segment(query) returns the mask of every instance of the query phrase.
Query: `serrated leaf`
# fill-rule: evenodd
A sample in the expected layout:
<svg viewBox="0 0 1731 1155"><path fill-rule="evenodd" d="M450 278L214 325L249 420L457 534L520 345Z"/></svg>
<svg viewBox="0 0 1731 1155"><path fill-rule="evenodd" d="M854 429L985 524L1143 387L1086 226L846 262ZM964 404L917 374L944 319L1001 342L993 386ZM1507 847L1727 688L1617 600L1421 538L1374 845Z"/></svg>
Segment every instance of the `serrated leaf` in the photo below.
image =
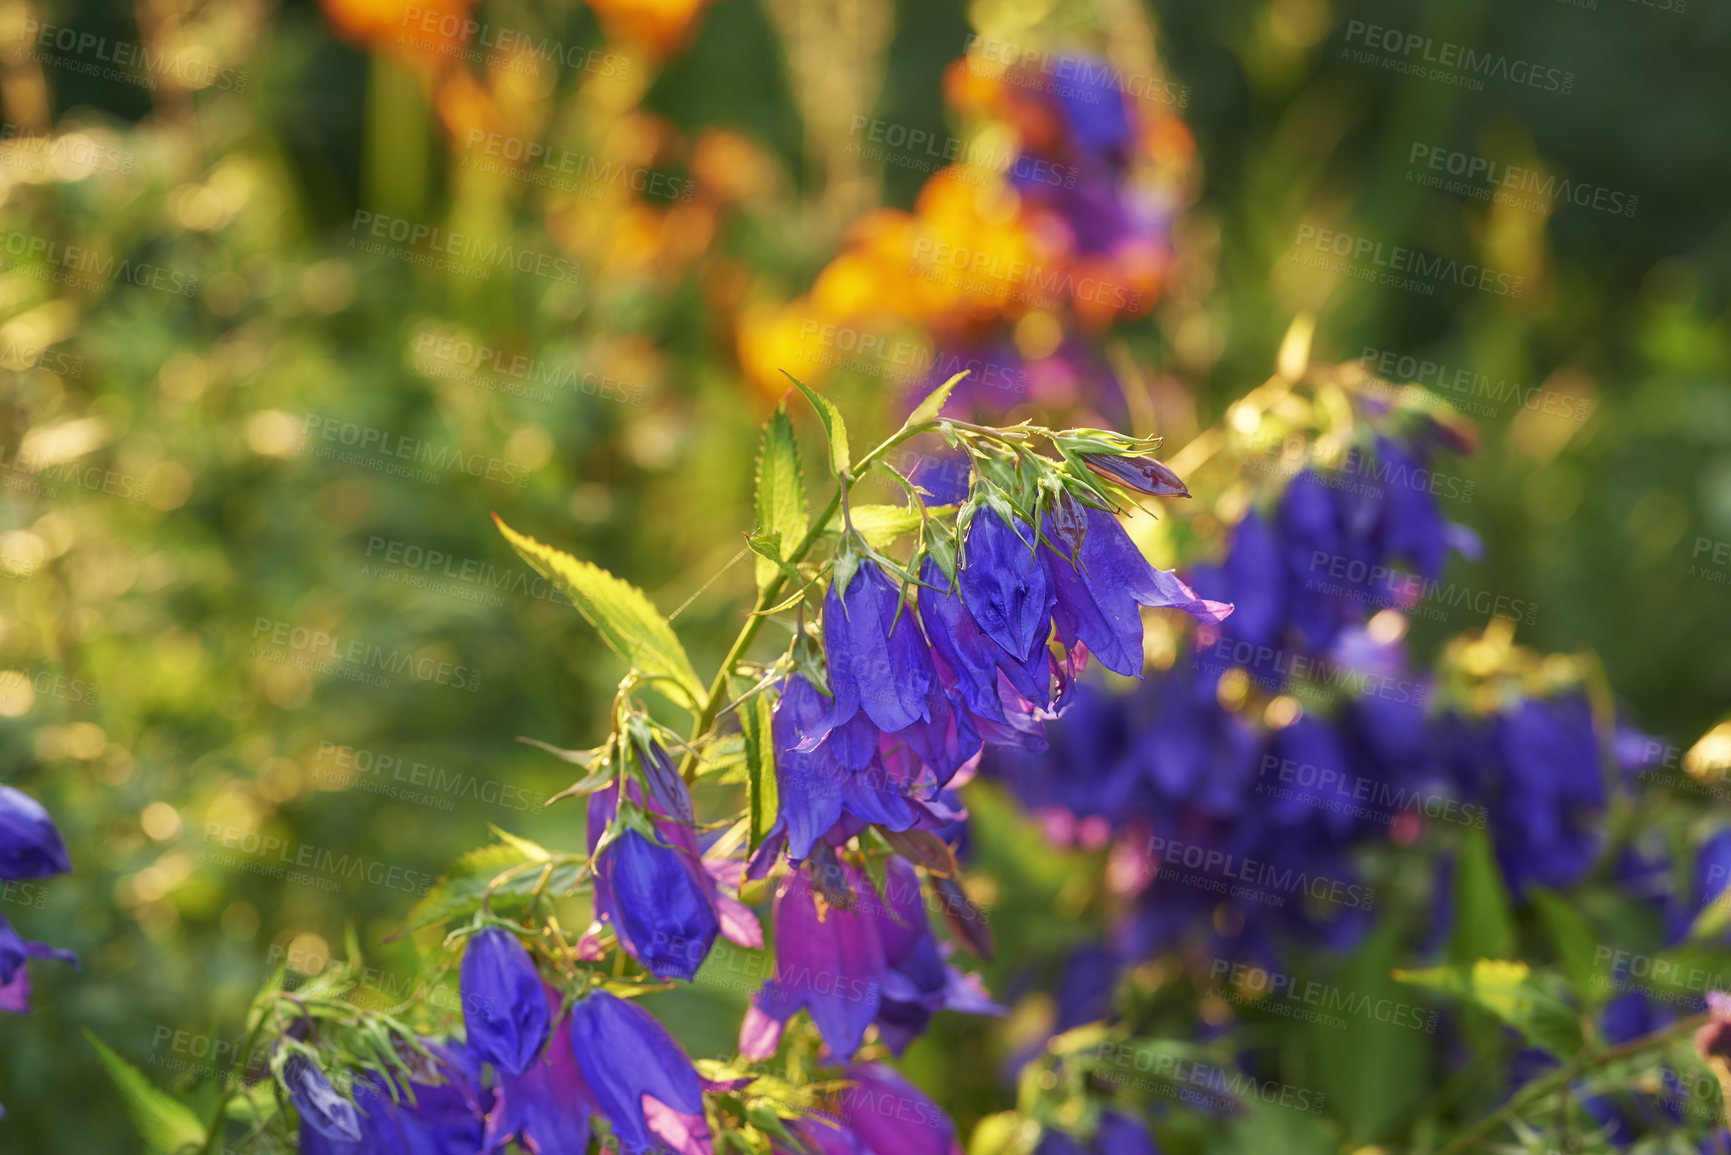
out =
<svg viewBox="0 0 1731 1155"><path fill-rule="evenodd" d="M637 670L660 679L655 685L695 714L705 694L687 654L668 622L643 592L605 570L512 529L495 514L494 519L504 537L529 564L564 591L605 641Z"/></svg>
<svg viewBox="0 0 1731 1155"><path fill-rule="evenodd" d="M757 694L739 710L744 738L748 776L748 832L749 850L754 851L762 844L776 818L779 804L776 771L776 756L772 734L773 707L768 692Z"/></svg>
<svg viewBox="0 0 1731 1155"><path fill-rule="evenodd" d="M956 374L932 391L912 412L902 427L903 431L937 419L941 410L957 384L969 374L965 371Z"/></svg>
<svg viewBox="0 0 1731 1155"><path fill-rule="evenodd" d="M753 546L760 556L756 564L756 580L760 592L768 588L780 571L781 548L794 546L803 539L809 528L803 473L792 423L783 404L764 426L757 463L755 493L757 526L752 537L777 542L773 556Z"/></svg>
<svg viewBox="0 0 1731 1155"><path fill-rule="evenodd" d="M403 923L386 941L391 941L428 926L443 924L472 915L485 898L491 881L509 868L537 861L510 844L501 842L478 848L460 857L450 874L437 881L411 910ZM539 871L526 870L493 891L492 909L503 914L521 906L539 881ZM572 891L582 877L582 865L575 863L565 863L556 867L545 889L546 894L555 895Z"/></svg>
<svg viewBox="0 0 1731 1155"><path fill-rule="evenodd" d="M549 852L538 844L530 840L519 837L489 822L489 829L500 841L516 850L529 860L545 862L550 858Z"/></svg>
<svg viewBox="0 0 1731 1155"><path fill-rule="evenodd" d="M105 1069L119 1091L135 1126L151 1151L173 1153L188 1149L201 1149L207 1139L204 1126L184 1104L153 1085L146 1076L105 1045L90 1030L84 1030L85 1037L96 1050Z"/></svg>
<svg viewBox="0 0 1731 1155"><path fill-rule="evenodd" d="M831 471L839 478L847 475L851 466L851 459L845 423L838 409L827 399L816 393L796 378L787 375L816 411L824 427L829 446Z"/></svg>
<svg viewBox="0 0 1731 1155"><path fill-rule="evenodd" d="M849 520L852 526L864 539L870 547L876 550L884 550L899 538L920 528L922 518L919 511L907 506L880 504L864 504L850 507ZM953 506L928 507L927 516L939 521L955 511Z"/></svg>

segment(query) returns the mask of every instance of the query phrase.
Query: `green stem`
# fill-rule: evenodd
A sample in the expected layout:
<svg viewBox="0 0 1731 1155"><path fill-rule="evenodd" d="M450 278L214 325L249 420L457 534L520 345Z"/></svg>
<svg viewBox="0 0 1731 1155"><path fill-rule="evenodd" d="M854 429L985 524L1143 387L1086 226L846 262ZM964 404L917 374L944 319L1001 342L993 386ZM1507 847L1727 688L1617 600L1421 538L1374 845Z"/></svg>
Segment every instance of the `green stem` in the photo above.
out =
<svg viewBox="0 0 1731 1155"><path fill-rule="evenodd" d="M1517 1116L1532 1103L1566 1086L1583 1073L1666 1043L1703 1025L1709 1018L1709 1012L1703 1012L1646 1035L1608 1049L1585 1061L1579 1057L1572 1063L1528 1084L1505 1104L1460 1134L1438 1151L1436 1155L1456 1155L1471 1148L1484 1136L1506 1121Z"/></svg>

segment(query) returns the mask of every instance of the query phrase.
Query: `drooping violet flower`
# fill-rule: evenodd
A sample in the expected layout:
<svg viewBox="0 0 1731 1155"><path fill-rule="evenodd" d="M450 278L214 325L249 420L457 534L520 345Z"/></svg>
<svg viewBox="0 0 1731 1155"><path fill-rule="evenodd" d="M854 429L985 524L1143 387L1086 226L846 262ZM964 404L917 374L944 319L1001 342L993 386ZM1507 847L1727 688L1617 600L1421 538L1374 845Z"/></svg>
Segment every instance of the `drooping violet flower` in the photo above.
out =
<svg viewBox="0 0 1731 1155"><path fill-rule="evenodd" d="M481 1155L494 1155L514 1140L534 1155L583 1155L588 1151L591 1115L595 1102L578 1066L571 1046L570 1017L559 1018L544 1054L519 1075L501 1072L496 1101L488 1114ZM549 1016L558 1016L561 1005L561 994L549 985L545 990Z"/></svg>
<svg viewBox="0 0 1731 1155"><path fill-rule="evenodd" d="M948 964L929 922L918 875L910 863L898 857L887 860L883 901L873 904L873 914L886 965L882 981L882 996L876 1021L882 1038L898 1057L926 1028L931 1018L938 1010L949 1009L981 1014L1003 1014L1005 1009L992 1001L975 975L964 974Z"/></svg>
<svg viewBox="0 0 1731 1155"><path fill-rule="evenodd" d="M488 1062L513 1075L521 1075L538 1053L548 1033L548 1011L533 958L512 933L496 927L487 927L468 941L461 966L460 984L468 1049L480 1060Z"/></svg>
<svg viewBox="0 0 1731 1155"><path fill-rule="evenodd" d="M35 879L70 871L71 867L63 841L48 812L34 799L11 787L0 785L0 879L11 880Z"/></svg>
<svg viewBox="0 0 1731 1155"><path fill-rule="evenodd" d="M958 1155L960 1148L956 1141L955 1125L945 1112L892 1068L879 1064L850 1064L845 1073L851 1085L839 1095L838 1113L843 1124L854 1133L871 1155Z"/></svg>
<svg viewBox="0 0 1731 1155"><path fill-rule="evenodd" d="M687 1055L666 1029L644 1008L598 989L574 1004L570 1018L570 1045L583 1078L601 1112L608 1118L619 1141L633 1153L653 1151L664 1141L690 1145L668 1131L697 1133L707 1142L701 1082Z"/></svg>
<svg viewBox="0 0 1731 1155"><path fill-rule="evenodd" d="M860 715L879 731L898 731L928 718L926 696L933 674L928 648L913 614L905 611L900 589L887 578L874 560L862 558L844 593L832 584L825 600L823 633L833 703L824 724L805 738L808 748ZM850 761L850 768L858 768L864 761ZM866 747L875 744L875 735L871 735Z"/></svg>
<svg viewBox="0 0 1731 1155"><path fill-rule="evenodd" d="M741 1027L740 1052L756 1060L772 1055L779 1043L782 1026L802 1008L808 1011L831 1051L840 1058L851 1058L877 1014L887 965L876 922L872 915L823 903L811 883L809 866L793 871L782 884L773 906L776 947L775 971L757 995ZM868 901L875 905L877 895L868 878L855 867L841 868L858 904Z"/></svg>
<svg viewBox="0 0 1731 1155"><path fill-rule="evenodd" d="M694 979L721 929L715 886L699 855L692 826L672 818L650 814L658 841L629 826L597 852L595 859L594 899L597 920L612 924L622 948L658 978ZM590 796L588 807L588 841L593 854L617 810L617 788L611 787Z"/></svg>
<svg viewBox="0 0 1731 1155"><path fill-rule="evenodd" d="M481 1089L475 1072L464 1069L462 1057L434 1044L435 1060L413 1081L368 1074L356 1079L354 1109L358 1112L359 1136L351 1141L303 1125L300 1136L303 1155L473 1155L483 1149L483 1116L492 1102L493 1092Z"/></svg>
<svg viewBox="0 0 1731 1155"><path fill-rule="evenodd" d="M1066 649L1079 641L1106 667L1124 675L1140 675L1144 661L1141 606L1182 609L1203 622L1218 623L1231 613L1232 606L1203 599L1169 571L1159 571L1150 565L1112 514L1085 507L1087 530L1081 549L1073 553L1054 544L1057 531L1048 519L1048 543L1041 555L1054 592L1053 619Z"/></svg>
<svg viewBox="0 0 1731 1155"><path fill-rule="evenodd" d="M1034 558L1034 533L1020 521L1011 526L990 508L981 508L970 524L962 546L957 577L962 602L981 631L1020 663L1033 658L1035 647L1044 644L1049 633L1055 593L1045 570Z"/></svg>
<svg viewBox="0 0 1731 1155"><path fill-rule="evenodd" d="M17 1014L27 1014L30 1010L31 989L27 966L27 959L51 958L77 966L76 956L71 952L22 939L6 919L0 914L0 1011Z"/></svg>
<svg viewBox="0 0 1731 1155"><path fill-rule="evenodd" d="M771 728L777 752L778 822L787 836L787 853L795 864L804 861L818 841L846 814L896 830L907 830L917 820L904 791L887 776L874 751L858 771L840 765L832 742L822 742L813 750L801 750L805 736L819 727L829 708L822 695L801 675L792 675L783 683Z"/></svg>
<svg viewBox="0 0 1731 1155"><path fill-rule="evenodd" d="M338 1142L357 1143L362 1137L361 1119L355 1105L336 1091L316 1065L302 1055L294 1054L287 1061L282 1074L291 1100L299 1113L302 1126L301 1132L304 1142L309 1132Z"/></svg>
<svg viewBox="0 0 1731 1155"><path fill-rule="evenodd" d="M945 592L948 582L935 562L929 557L923 562L918 600L920 616L935 655L953 676L957 693L976 716L1001 723L1005 721L1003 699L999 684L1000 676L1007 679L1019 694L1043 707L1050 705L1051 655L1044 647L1036 647L1031 656L1017 657L986 633L977 623L956 593Z"/></svg>

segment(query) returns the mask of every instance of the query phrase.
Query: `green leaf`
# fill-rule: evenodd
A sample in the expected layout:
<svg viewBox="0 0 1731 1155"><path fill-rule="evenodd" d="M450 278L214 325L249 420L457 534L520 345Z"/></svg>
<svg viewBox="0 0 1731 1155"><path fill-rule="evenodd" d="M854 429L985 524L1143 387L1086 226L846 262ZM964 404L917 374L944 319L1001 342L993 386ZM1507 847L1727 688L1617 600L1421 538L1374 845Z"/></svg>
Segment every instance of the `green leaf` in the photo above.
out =
<svg viewBox="0 0 1731 1155"><path fill-rule="evenodd" d="M1584 1044L1579 1016L1572 1008L1536 976L1525 962L1482 958L1467 966L1447 966L1415 971L1394 971L1394 976L1402 982L1447 994L1486 1010L1561 1060L1572 1059Z"/></svg>
<svg viewBox="0 0 1731 1155"><path fill-rule="evenodd" d="M204 1126L184 1104L154 1086L142 1073L105 1045L88 1029L83 1034L96 1050L105 1069L121 1094L133 1122L150 1150L171 1153L202 1148L207 1138Z"/></svg>
<svg viewBox="0 0 1731 1155"><path fill-rule="evenodd" d="M1507 958L1516 955L1516 931L1510 901L1486 830L1473 828L1463 840L1454 867L1453 890L1455 914L1448 950L1449 960L1464 965L1482 958Z"/></svg>
<svg viewBox="0 0 1731 1155"><path fill-rule="evenodd" d="M748 834L750 850L755 851L762 843L775 820L779 805L772 723L773 711L768 692L756 695L739 710L745 744L748 770Z"/></svg>
<svg viewBox="0 0 1731 1155"><path fill-rule="evenodd" d="M926 397L909 416L902 427L904 432L916 426L936 420L941 410L954 388L967 374L966 370L953 376Z"/></svg>
<svg viewBox="0 0 1731 1155"><path fill-rule="evenodd" d="M1372 932L1322 988L1316 1007L1325 1013L1307 1022L1302 1029L1315 1061L1309 1069L1318 1089L1326 1093L1329 1109L1346 1128L1349 1149L1382 1135L1433 1084L1429 1059L1436 1042L1434 1013L1415 1005L1413 995L1392 979L1389 971L1401 955L1400 924L1388 919ZM1307 975L1294 978L1294 987L1308 988Z"/></svg>
<svg viewBox="0 0 1731 1155"><path fill-rule="evenodd" d="M809 524L802 469L793 427L784 403L763 427L756 473L756 528L752 537L776 542L774 557L753 546L761 555L756 564L756 580L760 591L768 588L780 570L776 563L781 557L781 544L793 546L804 538Z"/></svg>
<svg viewBox="0 0 1731 1155"><path fill-rule="evenodd" d="M489 830L503 843L511 847L529 860L545 862L550 858L549 852L538 844L530 840L522 838L490 823Z"/></svg>
<svg viewBox="0 0 1731 1155"><path fill-rule="evenodd" d="M444 924L474 914L485 898L492 880L507 869L540 860L510 844L501 842L478 848L461 857L450 874L436 882L411 910L403 923L386 941L390 941L428 926ZM525 870L493 891L491 909L503 915L522 908L539 880L540 870ZM544 892L551 895L573 892L582 876L582 866L577 863L562 863L554 869Z"/></svg>
<svg viewBox="0 0 1731 1155"><path fill-rule="evenodd" d="M1551 891L1536 887L1530 890L1530 896L1555 945L1558 964L1583 1002L1596 1002L1611 992L1594 981L1597 976L1595 960L1599 939L1587 917L1576 907Z"/></svg>
<svg viewBox="0 0 1731 1155"><path fill-rule="evenodd" d="M839 478L847 475L851 465L851 460L845 423L839 411L829 400L814 392L798 379L787 375L816 411L824 427L829 446L831 471Z"/></svg>
<svg viewBox="0 0 1731 1155"><path fill-rule="evenodd" d="M530 565L562 589L606 642L639 672L661 679L656 685L677 702L696 714L705 692L684 649L669 624L643 592L601 568L513 530L495 514L494 519L504 537Z"/></svg>
<svg viewBox="0 0 1731 1155"><path fill-rule="evenodd" d="M853 527L873 550L883 550L905 535L919 529L922 522L921 512L908 506L877 504L851 506L849 513L849 519ZM926 515L939 521L954 512L955 506L937 506L926 509Z"/></svg>

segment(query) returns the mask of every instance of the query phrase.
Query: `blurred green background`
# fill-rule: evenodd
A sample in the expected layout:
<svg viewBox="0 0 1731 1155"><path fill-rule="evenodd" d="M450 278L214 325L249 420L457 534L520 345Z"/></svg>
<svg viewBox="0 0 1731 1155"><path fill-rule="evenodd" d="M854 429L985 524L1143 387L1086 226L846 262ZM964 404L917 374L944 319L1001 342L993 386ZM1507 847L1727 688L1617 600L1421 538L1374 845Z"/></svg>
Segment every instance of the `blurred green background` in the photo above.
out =
<svg viewBox="0 0 1731 1155"><path fill-rule="evenodd" d="M1451 576L1539 609L1519 640L1540 650L1595 650L1637 720L1686 744L1731 701L1731 595L1724 543L1731 540L1731 116L1731 11L1712 3L1332 4L1327 0L926 4L877 0L404 5L391 0L38 3L0 5L0 479L0 779L42 799L64 831L76 870L4 909L26 935L76 949L83 971L36 966L37 1013L0 1023L1 1149L27 1151L132 1150L131 1127L78 1030L92 1030L165 1086L196 1075L276 959L316 972L355 928L386 994L405 995L418 944L380 945L427 880L496 825L560 846L582 837L576 807L539 808L570 776L516 736L590 746L620 664L505 548L488 513L638 582L675 621L701 669L718 661L751 589L737 534L748 527L753 432L779 391L752 316L805 293L865 213L913 206L927 174L860 156L855 117L960 133L944 80L976 31L1096 53L1134 32L1156 53L1195 141L1172 226L1172 265L1154 310L1112 330L1159 397L1157 429L1176 447L1270 374L1295 316L1314 317L1314 360L1381 359L1378 376L1418 379L1457 401L1459 374L1559 399L1582 421L1505 400L1477 413L1482 451L1454 464L1471 495L1444 508L1484 537L1485 561ZM1306 268L1308 228L1480 264L1523 278L1520 299L1444 284L1424 294ZM1494 79L1476 92L1359 60L1370 24L1572 73L1569 93ZM1586 203L1499 204L1423 184L1432 155L1531 168L1588 188ZM950 1063L964 1028L944 1026L914 1049L909 1069L967 1122L1010 1101L987 1065ZM747 993L706 988L679 996L693 1053L727 1051ZM996 888L1034 887L998 933L1064 934L1059 862ZM861 431L885 424L899 400L881 377L840 371L825 383ZM1036 857L1034 837L993 800L982 800L988 862ZM579 163L532 180L509 162L527 141ZM1485 618L1462 608L1419 627L1421 653ZM528 62L509 47L521 35L559 50Z"/></svg>

